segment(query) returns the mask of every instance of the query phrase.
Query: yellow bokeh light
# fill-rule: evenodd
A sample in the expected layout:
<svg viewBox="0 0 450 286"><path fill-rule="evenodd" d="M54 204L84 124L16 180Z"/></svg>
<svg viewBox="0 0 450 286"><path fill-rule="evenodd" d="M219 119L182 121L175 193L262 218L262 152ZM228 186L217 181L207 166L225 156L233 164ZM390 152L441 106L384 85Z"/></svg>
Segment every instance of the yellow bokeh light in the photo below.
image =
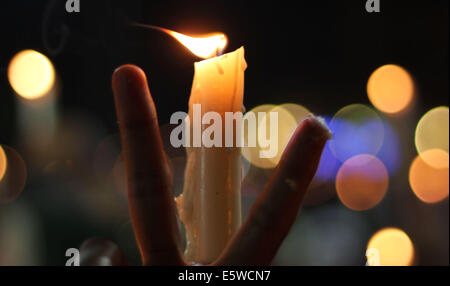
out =
<svg viewBox="0 0 450 286"><path fill-rule="evenodd" d="M437 169L442 169L449 168L449 155L447 152L440 149L430 149L420 154L421 159L425 162L431 167Z"/></svg>
<svg viewBox="0 0 450 286"><path fill-rule="evenodd" d="M249 147L249 138L248 136L250 133L246 124L246 120L250 114L254 114L257 120L259 113L263 113L266 115L272 109L276 107L275 105L267 104L265 105L261 105L254 108L245 114L243 118L243 125L242 129L243 133L244 147L242 147L242 154L247 161L251 163L251 164L260 168L273 168L277 165L267 158L261 158L260 151L263 150L259 143L259 140L256 140L256 147ZM259 135L259 128L260 127L256 126L256 139ZM266 124L271 121L266 120Z"/></svg>
<svg viewBox="0 0 450 286"><path fill-rule="evenodd" d="M377 158L368 154L363 154L352 157L343 163L339 170L336 177L336 190L339 198L344 205L351 209L360 211L369 209L377 205L384 197L388 187L389 179L387 170L383 163Z"/></svg>
<svg viewBox="0 0 450 286"><path fill-rule="evenodd" d="M278 106L269 104L257 106L244 115L243 125L244 124L243 130L244 146L242 149L242 154L247 161L260 168L273 168L277 166L285 149L296 129L299 123L311 114L307 109L300 105L291 103L287 103ZM256 127L256 139L265 128L266 139L271 138L270 129L270 113L277 113L278 122L276 130L277 134L276 141L278 146L277 151L275 156L271 158L261 158L260 151L264 150L268 151L268 148L262 148L258 139L256 141L256 147L248 147L248 136L249 134L246 121L251 113L255 115L258 123ZM259 113L262 113L262 117L265 117L265 124L259 124L260 122Z"/></svg>
<svg viewBox="0 0 450 286"><path fill-rule="evenodd" d="M381 111L387 113L397 113L405 109L411 103L414 93L414 83L409 73L401 67L396 65L384 65L373 72L368 81L367 86L367 91L369 99L374 106Z"/></svg>
<svg viewBox="0 0 450 286"><path fill-rule="evenodd" d="M433 162L427 158L421 155L426 151L433 149L440 149L444 151L449 152L449 111L448 107L442 106L430 110L421 118L417 125L415 133L415 142L417 151L427 163L433 166Z"/></svg>
<svg viewBox="0 0 450 286"><path fill-rule="evenodd" d="M413 191L418 198L424 202L429 203L436 203L448 197L449 191L449 154L439 149L432 149L424 152L421 156L417 156L410 166L409 175L409 182ZM432 161L433 165L428 164ZM435 167L436 166L441 166L441 168ZM429 161L425 161L426 158Z"/></svg>
<svg viewBox="0 0 450 286"><path fill-rule="evenodd" d="M5 174L7 166L7 158L5 153L1 145L0 146L0 181L2 180Z"/></svg>
<svg viewBox="0 0 450 286"><path fill-rule="evenodd" d="M280 107L287 111L296 119L297 123L299 123L305 119L312 114L308 109L300 105L292 103L284 103L286 104L282 104L278 107Z"/></svg>
<svg viewBox="0 0 450 286"><path fill-rule="evenodd" d="M291 103L286 103L278 106L271 110L278 113L278 121L279 126L278 131L278 141L279 143L277 155L273 158L271 160L274 164L278 164L284 151L285 150L297 127L302 121L313 114L309 110L302 106L297 104Z"/></svg>
<svg viewBox="0 0 450 286"><path fill-rule="evenodd" d="M290 112L281 106L277 106L268 112L275 112L278 116L278 129L277 127L278 134L278 138L276 139L278 143L278 148L276 154L273 158L268 159L276 166L279 162L283 153L289 142L296 129L297 125L297 121ZM270 137L270 119L266 119L266 126L260 125L259 124L258 128L266 128L267 137Z"/></svg>
<svg viewBox="0 0 450 286"><path fill-rule="evenodd" d="M9 63L8 72L8 78L12 87L17 94L27 99L37 99L47 94L53 87L55 80L55 74L53 66L50 60L45 55L33 50L24 50L15 55Z"/></svg>
<svg viewBox="0 0 450 286"><path fill-rule="evenodd" d="M414 246L408 235L403 231L397 228L389 227L380 230L373 235L369 241L367 247L367 253L372 253L374 257L372 259L368 259L368 264L371 266L409 266L413 264L414 260Z"/></svg>

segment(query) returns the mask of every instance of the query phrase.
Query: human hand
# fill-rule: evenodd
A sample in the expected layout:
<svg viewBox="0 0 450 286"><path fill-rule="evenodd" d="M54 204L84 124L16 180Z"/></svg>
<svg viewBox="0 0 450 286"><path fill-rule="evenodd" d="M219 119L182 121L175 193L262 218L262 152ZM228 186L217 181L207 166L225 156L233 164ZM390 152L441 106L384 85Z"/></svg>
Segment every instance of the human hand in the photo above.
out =
<svg viewBox="0 0 450 286"><path fill-rule="evenodd" d="M173 176L163 146L159 131L156 109L147 84L146 76L140 68L132 65L124 65L115 71L112 78L112 85L120 131L127 178L128 200L131 218L136 239L140 252L143 265L188 265L193 262L184 261L180 244L175 205L172 191L173 187ZM324 146L329 137L329 132L315 117L309 117L299 124L276 169L238 231L218 259L211 265L269 265L294 222L309 185L317 169ZM82 265L127 265L126 259L114 243L103 239L95 238L85 241L81 248Z"/></svg>

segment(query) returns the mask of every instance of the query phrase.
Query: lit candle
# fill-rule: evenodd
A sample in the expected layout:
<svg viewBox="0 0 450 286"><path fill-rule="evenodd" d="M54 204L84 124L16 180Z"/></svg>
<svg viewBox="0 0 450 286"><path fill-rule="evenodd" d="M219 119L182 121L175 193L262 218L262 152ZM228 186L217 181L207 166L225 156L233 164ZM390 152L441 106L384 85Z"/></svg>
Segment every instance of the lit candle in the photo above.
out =
<svg viewBox="0 0 450 286"><path fill-rule="evenodd" d="M219 33L201 37L190 37L169 30L156 27L152 27L167 33L177 39L193 53L200 57L211 58L195 63L195 73L189 103L189 120L192 126L189 130L190 138L190 144L187 148L187 161L183 193L176 199L180 218L185 226L187 243L185 253L186 260L201 263L209 263L217 259L241 223L241 150L236 145L238 128L232 127L234 147L225 147L226 130L225 112L242 112L243 102L244 72L246 68L243 46L234 52L219 56L215 55L226 47L226 36ZM220 115L221 135L222 146L205 147L202 143L202 132L208 128L209 124L195 124L203 121L203 115L209 112L214 112ZM193 112L197 107L199 112Z"/></svg>
<svg viewBox="0 0 450 286"><path fill-rule="evenodd" d="M209 263L215 260L220 254L241 223L241 199L240 195L241 175L241 150L237 147L187 147L187 162L183 194L177 199L181 221L185 224L187 244L185 254L188 260L204 263ZM201 115L211 111L221 114L223 125L225 121L225 112L241 112L243 104L244 71L246 67L243 46L234 52L200 62L195 63L195 74L189 102L189 117L194 121L193 104L201 104ZM198 138L194 125L192 129L193 136ZM225 138L225 128L222 128L222 138ZM236 139L236 128L233 128L234 135ZM201 129L205 129L204 124Z"/></svg>

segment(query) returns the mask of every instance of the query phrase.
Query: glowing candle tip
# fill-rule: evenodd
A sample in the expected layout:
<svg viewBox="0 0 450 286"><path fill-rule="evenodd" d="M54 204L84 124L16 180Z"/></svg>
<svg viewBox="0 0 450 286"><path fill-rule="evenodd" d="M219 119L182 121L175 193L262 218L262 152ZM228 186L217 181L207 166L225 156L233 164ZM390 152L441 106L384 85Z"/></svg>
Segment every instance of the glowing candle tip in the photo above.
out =
<svg viewBox="0 0 450 286"><path fill-rule="evenodd" d="M195 55L199 57L204 59L209 58L216 56L221 55L223 51L226 47L228 42L226 35L222 33L213 33L194 37L185 35L174 31L156 26L139 24L136 23L135 26L151 29L157 30L167 34L173 37L188 49Z"/></svg>

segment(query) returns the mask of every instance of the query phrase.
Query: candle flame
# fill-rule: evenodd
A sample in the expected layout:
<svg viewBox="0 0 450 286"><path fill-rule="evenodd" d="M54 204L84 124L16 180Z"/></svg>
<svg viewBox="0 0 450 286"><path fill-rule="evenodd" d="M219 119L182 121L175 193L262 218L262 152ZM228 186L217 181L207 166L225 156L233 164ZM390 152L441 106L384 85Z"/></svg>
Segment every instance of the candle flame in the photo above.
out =
<svg viewBox="0 0 450 286"><path fill-rule="evenodd" d="M204 59L213 57L221 54L227 45L228 40L225 34L221 33L214 33L205 35L201 35L196 37L189 36L167 29L151 25L135 24L136 26L153 29L163 32L171 36L177 40L188 49L195 55L199 57Z"/></svg>

